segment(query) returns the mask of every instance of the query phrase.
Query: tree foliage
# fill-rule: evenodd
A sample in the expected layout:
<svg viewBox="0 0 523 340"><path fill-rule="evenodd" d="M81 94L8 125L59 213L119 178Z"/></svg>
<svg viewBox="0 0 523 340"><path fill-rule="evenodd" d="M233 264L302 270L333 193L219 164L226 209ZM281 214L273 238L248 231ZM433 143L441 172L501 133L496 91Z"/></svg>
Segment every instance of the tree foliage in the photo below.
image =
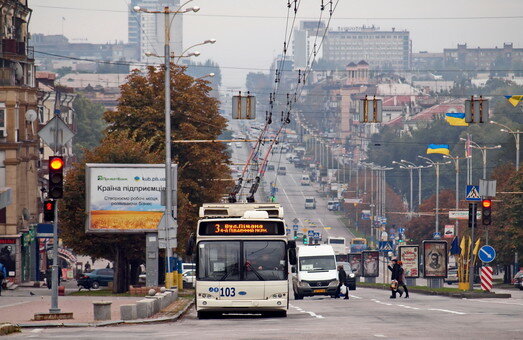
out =
<svg viewBox="0 0 523 340"><path fill-rule="evenodd" d="M179 164L178 179L178 251L182 251L188 237L195 229L197 219L198 207L207 202L218 202L227 192L230 176L228 165L229 156L223 143L172 143L172 162ZM164 71L149 67L145 75L135 70L128 78L128 82L122 86L117 111L107 111L104 117L108 124L107 134L120 133L137 142L148 146L142 152L163 153L165 148L164 139L165 124L164 115ZM184 73L184 68L171 65L171 127L173 140L203 140L216 139L225 129L227 120L218 114L218 101L209 96L210 88L205 80L196 80Z"/></svg>
<svg viewBox="0 0 523 340"><path fill-rule="evenodd" d="M73 140L73 154L80 158L84 157L83 156L84 149L92 149L97 146L98 146L103 136L103 130L105 125L102 119L104 108L101 104L94 103L79 93L73 103L73 108L76 114L77 131Z"/></svg>

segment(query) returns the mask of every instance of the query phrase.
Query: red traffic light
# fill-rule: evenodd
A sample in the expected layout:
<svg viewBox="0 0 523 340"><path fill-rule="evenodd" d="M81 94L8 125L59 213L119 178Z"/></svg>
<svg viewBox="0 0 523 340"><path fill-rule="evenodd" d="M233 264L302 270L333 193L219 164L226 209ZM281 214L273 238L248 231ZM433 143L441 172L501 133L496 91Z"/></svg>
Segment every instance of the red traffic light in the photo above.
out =
<svg viewBox="0 0 523 340"><path fill-rule="evenodd" d="M63 168L64 166L64 161L62 157L50 157L49 161L49 165L50 169L55 170L59 170Z"/></svg>
<svg viewBox="0 0 523 340"><path fill-rule="evenodd" d="M491 208L492 202L490 199L485 199L483 200L482 201L482 207L485 208Z"/></svg>
<svg viewBox="0 0 523 340"><path fill-rule="evenodd" d="M47 211L53 211L54 209L54 203L49 201L46 201L44 205L44 210Z"/></svg>

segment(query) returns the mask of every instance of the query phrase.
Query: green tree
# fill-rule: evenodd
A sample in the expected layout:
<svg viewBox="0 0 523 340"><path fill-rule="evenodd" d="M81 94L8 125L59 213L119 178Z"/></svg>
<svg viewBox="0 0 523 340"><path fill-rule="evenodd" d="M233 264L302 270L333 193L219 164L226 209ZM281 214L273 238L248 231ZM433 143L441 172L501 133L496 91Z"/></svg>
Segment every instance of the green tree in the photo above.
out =
<svg viewBox="0 0 523 340"><path fill-rule="evenodd" d="M104 108L101 104L94 103L79 93L73 103L73 108L76 114L76 120L77 130L73 142L73 154L79 158L83 157L84 149L92 149L97 146L98 146L103 136L103 131L105 125L102 119Z"/></svg>

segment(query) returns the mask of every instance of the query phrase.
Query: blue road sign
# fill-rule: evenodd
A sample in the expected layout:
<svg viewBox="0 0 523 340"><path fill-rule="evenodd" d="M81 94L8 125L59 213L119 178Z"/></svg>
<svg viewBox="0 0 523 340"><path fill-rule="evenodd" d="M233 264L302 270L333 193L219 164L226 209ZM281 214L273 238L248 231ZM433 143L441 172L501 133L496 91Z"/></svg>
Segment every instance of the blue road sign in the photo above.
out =
<svg viewBox="0 0 523 340"><path fill-rule="evenodd" d="M467 185L466 191L466 195L465 197L467 201L481 201L480 190L479 186L475 185Z"/></svg>
<svg viewBox="0 0 523 340"><path fill-rule="evenodd" d="M480 260L485 263L489 263L493 261L494 260L496 256L496 252L494 248L488 245L484 245L486 246L481 247L478 255Z"/></svg>
<svg viewBox="0 0 523 340"><path fill-rule="evenodd" d="M308 233L308 237L314 237L315 232L313 230L309 230Z"/></svg>
<svg viewBox="0 0 523 340"><path fill-rule="evenodd" d="M314 234L314 238L319 239L320 235L320 233L319 232L315 232Z"/></svg>
<svg viewBox="0 0 523 340"><path fill-rule="evenodd" d="M437 232L433 233L433 239L441 239L441 233Z"/></svg>
<svg viewBox="0 0 523 340"><path fill-rule="evenodd" d="M298 230L298 224L297 226L296 224L292 226L293 228L293 230Z"/></svg>
<svg viewBox="0 0 523 340"><path fill-rule="evenodd" d="M405 228L398 228L398 233L403 234L405 233Z"/></svg>
<svg viewBox="0 0 523 340"><path fill-rule="evenodd" d="M379 241L378 248L379 251L381 252L385 252L392 251L393 249L393 242L391 241Z"/></svg>

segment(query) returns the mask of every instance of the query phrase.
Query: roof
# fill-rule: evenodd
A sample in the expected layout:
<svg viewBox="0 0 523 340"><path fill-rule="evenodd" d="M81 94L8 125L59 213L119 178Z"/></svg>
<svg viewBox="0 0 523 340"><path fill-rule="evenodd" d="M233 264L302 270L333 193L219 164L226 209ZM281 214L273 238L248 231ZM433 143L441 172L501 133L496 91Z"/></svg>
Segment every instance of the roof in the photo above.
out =
<svg viewBox="0 0 523 340"><path fill-rule="evenodd" d="M44 71L37 71L35 77L38 79L42 79L55 80L56 78L56 73L52 72Z"/></svg>
<svg viewBox="0 0 523 340"><path fill-rule="evenodd" d="M369 64L363 60L362 60L356 65L366 66L370 65Z"/></svg>
<svg viewBox="0 0 523 340"><path fill-rule="evenodd" d="M88 86L94 87L99 86L105 88L117 88L121 85L127 82L127 78L128 74L109 74L87 73L69 73L58 79L57 83L61 85L73 88L84 88Z"/></svg>
<svg viewBox="0 0 523 340"><path fill-rule="evenodd" d="M396 96L390 96L383 98L383 102L382 105L385 106L402 106L409 103L415 102L415 96L402 95L398 95Z"/></svg>
<svg viewBox="0 0 523 340"><path fill-rule="evenodd" d="M350 62L347 66L348 67L356 67L357 66L354 62Z"/></svg>
<svg viewBox="0 0 523 340"><path fill-rule="evenodd" d="M445 113L454 112L464 112L464 99L455 99L444 103L435 105L422 111L413 117L412 120L416 121L431 120L436 116L444 115Z"/></svg>
<svg viewBox="0 0 523 340"><path fill-rule="evenodd" d="M420 90L415 88L408 84L394 83L390 83L388 84L378 84L377 86L376 95L385 96L391 96L398 95L411 96L420 94Z"/></svg>

